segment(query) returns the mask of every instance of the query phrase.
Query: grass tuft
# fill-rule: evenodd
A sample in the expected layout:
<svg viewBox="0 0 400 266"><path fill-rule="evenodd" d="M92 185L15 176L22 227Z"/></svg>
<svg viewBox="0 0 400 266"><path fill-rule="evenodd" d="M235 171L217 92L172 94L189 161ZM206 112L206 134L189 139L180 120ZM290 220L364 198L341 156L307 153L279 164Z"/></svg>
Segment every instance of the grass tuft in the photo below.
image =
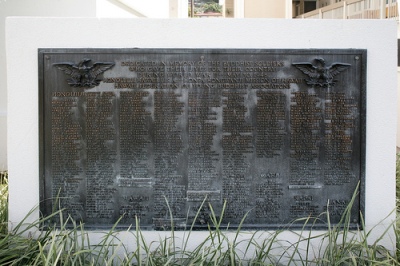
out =
<svg viewBox="0 0 400 266"><path fill-rule="evenodd" d="M7 172L0 172L0 234L3 235L7 233L8 227L8 176Z"/></svg>
<svg viewBox="0 0 400 266"><path fill-rule="evenodd" d="M53 214L43 218L32 224L27 222L34 209L11 232L7 232L7 200L8 184L5 180L1 185L0 215L1 220L0 243L0 265L138 265L142 266L175 265L202 265L206 266L217 265L237 266L244 265L260 266L277 265L400 265L395 255L380 245L381 241L396 224L380 233L375 241L371 241L371 235L376 233L377 227L366 230L350 230L352 204L357 192L353 194L353 199L347 207L339 223L334 225L330 223L329 205L319 217L306 217L292 222L302 222L304 226L300 231L291 231L290 227L275 231L245 232L240 229L246 218L246 214L236 230L230 230L229 226L221 226L226 206L226 201L220 213L216 213L212 205L208 203L207 198L203 201L183 238L179 240L174 231L174 220L170 209L170 232L157 240L149 243L140 228L140 219L136 217L134 225L125 232L117 231L118 221L109 231L101 232L101 239L93 244L83 224L78 224L70 217L64 217L63 210L55 210ZM205 204L211 211L207 234L203 240L194 239L193 228ZM328 231L307 230L318 222L326 220ZM296 236L298 240L291 243L285 240L285 236L288 232ZM55 218L59 221L60 226L48 227ZM200 242L195 248L188 248L193 240ZM128 235L130 242L120 238ZM399 244L399 232L396 228L397 240ZM126 241L135 247L125 246ZM361 227L364 228L364 220Z"/></svg>

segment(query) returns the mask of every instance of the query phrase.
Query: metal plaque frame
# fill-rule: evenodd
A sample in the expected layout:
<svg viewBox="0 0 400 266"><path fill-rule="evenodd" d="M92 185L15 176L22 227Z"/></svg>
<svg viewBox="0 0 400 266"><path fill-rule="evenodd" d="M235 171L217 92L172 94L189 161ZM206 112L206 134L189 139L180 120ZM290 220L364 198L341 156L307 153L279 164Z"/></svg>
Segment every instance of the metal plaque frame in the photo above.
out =
<svg viewBox="0 0 400 266"><path fill-rule="evenodd" d="M86 228L98 229L109 228L120 219L119 227L130 227L138 217L141 228L150 230L189 229L202 230L212 226L211 212L228 228L258 229L301 228L305 225L298 218L312 217L306 228L327 229L326 213L330 213L330 224L337 224L350 203L350 228L360 228L364 209L366 118L366 75L367 51L359 49L62 49L39 49L39 116L40 210L43 215L49 215L59 207L76 221L84 222Z"/></svg>

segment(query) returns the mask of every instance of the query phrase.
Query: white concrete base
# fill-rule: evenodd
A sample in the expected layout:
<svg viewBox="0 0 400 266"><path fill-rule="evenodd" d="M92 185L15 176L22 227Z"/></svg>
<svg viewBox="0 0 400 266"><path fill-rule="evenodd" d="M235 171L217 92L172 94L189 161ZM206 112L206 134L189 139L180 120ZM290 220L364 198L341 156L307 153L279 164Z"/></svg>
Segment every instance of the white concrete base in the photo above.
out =
<svg viewBox="0 0 400 266"><path fill-rule="evenodd" d="M394 218L395 202L395 163L397 96L397 67L396 48L397 26L396 21L386 20L279 20L257 19L230 20L216 19L161 20L145 19L122 19L8 18L6 24L8 87L8 162L10 193L9 216L11 227L23 219L27 213L39 203L38 126L38 48L235 48L294 48L298 49L319 48L359 48L368 50L367 69L367 118L365 204L366 231L379 224L370 238L372 243L379 236L379 232L389 226ZM395 236L390 230L380 243L395 251ZM158 232L145 232L145 237L158 241ZM196 232L192 239L202 239L206 237L206 232ZM299 239L293 235L287 235L286 240L295 241ZM35 219L39 216L37 210L31 219ZM183 237L184 232L178 232L177 237ZM382 221L388 214L389 218Z"/></svg>

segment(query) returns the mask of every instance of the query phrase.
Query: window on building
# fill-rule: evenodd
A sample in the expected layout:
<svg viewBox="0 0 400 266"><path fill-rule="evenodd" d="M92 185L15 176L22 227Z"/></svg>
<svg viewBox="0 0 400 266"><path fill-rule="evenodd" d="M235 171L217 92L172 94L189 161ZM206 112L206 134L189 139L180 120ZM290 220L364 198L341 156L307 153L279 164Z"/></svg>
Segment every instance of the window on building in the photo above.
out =
<svg viewBox="0 0 400 266"><path fill-rule="evenodd" d="M304 12L306 13L312 11L316 9L316 2L312 1L305 1L304 4Z"/></svg>

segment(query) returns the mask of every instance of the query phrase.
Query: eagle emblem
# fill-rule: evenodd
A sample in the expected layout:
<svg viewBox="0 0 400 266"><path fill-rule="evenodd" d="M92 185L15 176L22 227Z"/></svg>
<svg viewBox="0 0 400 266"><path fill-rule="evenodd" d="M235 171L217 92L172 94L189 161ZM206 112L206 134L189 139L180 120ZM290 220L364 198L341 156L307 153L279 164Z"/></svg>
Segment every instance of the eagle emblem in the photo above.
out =
<svg viewBox="0 0 400 266"><path fill-rule="evenodd" d="M328 87L332 86L338 81L333 78L340 73L344 71L351 66L351 64L343 63L334 63L330 66L326 66L325 60L322 58L314 58L315 64L309 63L307 62L291 63L310 78L305 81L308 85L324 87Z"/></svg>
<svg viewBox="0 0 400 266"><path fill-rule="evenodd" d="M86 58L82 60L77 64L66 62L64 62L53 64L56 68L63 71L67 76L67 81L70 86L75 87L81 87L92 88L99 85L102 79L98 76L115 65L115 64L111 62L97 62L90 66L88 65L91 60Z"/></svg>

